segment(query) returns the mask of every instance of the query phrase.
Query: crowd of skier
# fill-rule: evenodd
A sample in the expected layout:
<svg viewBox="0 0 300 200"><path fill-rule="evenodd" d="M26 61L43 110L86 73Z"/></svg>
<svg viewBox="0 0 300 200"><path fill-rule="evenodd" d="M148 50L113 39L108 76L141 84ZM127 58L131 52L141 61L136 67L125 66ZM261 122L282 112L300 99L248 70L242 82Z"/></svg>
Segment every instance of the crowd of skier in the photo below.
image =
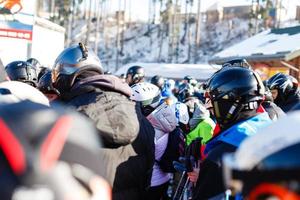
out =
<svg viewBox="0 0 300 200"><path fill-rule="evenodd" d="M41 199L45 200L60 199L138 200L237 199L300 199L300 134L297 128L300 122L300 95L297 79L290 75L278 73L263 82L259 76L245 59L236 59L225 62L206 82L200 82L189 75L183 75L181 80L175 80L157 75L147 80L143 66L131 66L125 75L117 76L105 72L97 55L80 42L65 49L57 58L51 69L43 66L34 58L23 61L13 61L0 69L0 199L29 200Z"/></svg>

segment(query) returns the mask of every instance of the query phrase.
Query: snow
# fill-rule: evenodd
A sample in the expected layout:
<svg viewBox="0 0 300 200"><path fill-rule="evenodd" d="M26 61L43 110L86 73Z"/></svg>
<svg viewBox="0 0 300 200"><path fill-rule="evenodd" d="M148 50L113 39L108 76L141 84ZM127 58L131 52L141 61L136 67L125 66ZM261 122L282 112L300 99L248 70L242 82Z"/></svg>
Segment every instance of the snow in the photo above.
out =
<svg viewBox="0 0 300 200"><path fill-rule="evenodd" d="M194 43L196 30L196 23L190 23L190 34L184 34L184 24L179 22L177 26L178 34L174 36L178 41L178 46L169 50L169 43L172 39L172 34L167 35L167 24L152 24L149 26L145 23L135 23L123 30L124 38L123 52L120 46L117 50L116 36L117 28L113 21L108 26L100 27L100 38L98 52L105 70L114 72L121 67L129 63L141 62L142 63L184 63L188 64L207 63L215 55L219 56L238 55L247 55L249 51L255 51L252 53L267 53L275 50L275 46L282 46L275 53L279 51L285 51L292 46L297 46L297 43L293 42L284 35L277 36L269 35L267 41L264 36L269 33L268 30L259 34L252 39L246 40L250 37L249 32L249 20L235 18L231 20L223 20L217 23L209 24L202 21L200 31L200 47L196 48ZM83 21L79 23L72 35L76 36L74 42L85 41L85 34L79 34L85 26L85 22ZM94 48L95 34L95 27L91 26L92 32L90 35L89 47ZM266 42L278 39L278 37L287 39L278 42L262 45L263 41ZM247 40L247 45L238 46L240 41ZM191 45L190 58L189 55L189 44L188 46L189 36ZM117 66L117 52L119 51L118 61L119 61ZM295 41L299 37L295 36ZM122 32L121 27L118 31Z"/></svg>
<svg viewBox="0 0 300 200"><path fill-rule="evenodd" d="M219 10L225 7L242 6L249 6L251 5L251 1L247 0L220 0L218 1L217 1L209 7L208 6L207 11L210 11Z"/></svg>
<svg viewBox="0 0 300 200"><path fill-rule="evenodd" d="M249 56L255 54L270 55L275 54L281 52L292 52L300 49L300 44L294 41L300 41L300 27L299 29L299 33L294 35L282 34L277 34L273 33L269 30L260 33L235 45L227 49L216 54L215 57L219 57L222 58L226 57L245 56Z"/></svg>
<svg viewBox="0 0 300 200"><path fill-rule="evenodd" d="M222 5L224 7L239 6L244 6L251 5L252 2L249 0L220 0L219 3L220 1L220 5Z"/></svg>
<svg viewBox="0 0 300 200"><path fill-rule="evenodd" d="M149 27L151 31L148 31L148 24L137 24L129 28L124 31L124 46L122 54L120 53L119 58L120 62L118 68L129 63L137 62L154 63L205 63L216 53L231 45L236 43L244 39L248 38L248 21L238 19L234 19L231 21L224 21L209 25L202 23L201 28L201 37L200 48L195 48L194 44L195 30L195 23L191 24L190 29L191 45L192 43L191 50L190 59L188 59L188 37L184 37L184 24L179 24L181 31L178 38L178 55L176 58L176 48L173 49L173 57L170 56L169 48L169 40L172 40L167 36L165 28L161 33L163 37L159 34L159 25L153 24ZM99 46L99 50L98 54L101 59L105 69L113 72L116 68L116 55L117 51L116 46L116 32L115 34L116 27L105 27L106 36L101 35L101 38L106 38L106 40L101 40ZM94 45L90 39L90 47Z"/></svg>
<svg viewBox="0 0 300 200"><path fill-rule="evenodd" d="M115 74L117 75L126 74L128 68L135 65L144 67L145 71L145 77L150 78L158 74L166 78L181 79L186 75L190 75L195 78L199 80L205 80L209 78L213 73L217 71L220 67L216 65L200 64L174 64L154 63L130 63L120 68Z"/></svg>

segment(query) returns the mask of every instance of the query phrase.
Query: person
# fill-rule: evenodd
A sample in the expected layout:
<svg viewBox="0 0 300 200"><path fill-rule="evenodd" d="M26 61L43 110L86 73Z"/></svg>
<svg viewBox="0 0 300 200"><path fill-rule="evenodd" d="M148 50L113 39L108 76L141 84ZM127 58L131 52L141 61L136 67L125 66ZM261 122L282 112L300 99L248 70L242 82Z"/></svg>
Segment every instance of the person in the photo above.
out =
<svg viewBox="0 0 300 200"><path fill-rule="evenodd" d="M40 91L48 98L50 102L53 102L58 99L59 92L58 91L58 90L53 87L52 83L52 79L51 74L52 76L51 70L49 70L38 80L37 89Z"/></svg>
<svg viewBox="0 0 300 200"><path fill-rule="evenodd" d="M206 199L211 198L221 193L225 192L225 188L223 184L221 158L227 152L234 152L239 146L242 141L249 136L256 134L257 130L268 125L272 122L267 113L257 113L257 109L259 108L264 96L264 87L260 78L255 72L250 69L242 67L227 67L222 69L213 76L208 85L208 94L212 105L215 118L221 129L220 133L207 142L204 152L207 156L200 166L200 172L193 195L193 199Z"/></svg>
<svg viewBox="0 0 300 200"><path fill-rule="evenodd" d="M139 103L143 113L151 123L155 130L155 158L156 162L154 163L151 181L151 186L147 194L147 199L167 199L167 191L171 177L170 173L174 173L173 161L177 161L183 153L184 149L184 143L183 129L188 123L189 119L188 110L186 105L178 102L170 105L165 102L161 103L161 93L158 87L153 84L145 82L139 83L132 86L133 93L131 99Z"/></svg>
<svg viewBox="0 0 300 200"><path fill-rule="evenodd" d="M0 57L0 83L4 81L7 81L8 79L4 66Z"/></svg>
<svg viewBox="0 0 300 200"><path fill-rule="evenodd" d="M187 145L190 145L192 141L199 137L203 138L202 139L202 144L204 144L209 140L210 140L213 135L213 131L214 131L216 125L214 121L210 118L210 114L209 112L201 102L199 102L194 106L195 110L192 117L189 121L190 130L191 130L186 136L186 141Z"/></svg>
<svg viewBox="0 0 300 200"><path fill-rule="evenodd" d="M75 112L60 106L50 108L50 107L27 100L14 103L0 104L0 143L1 147L0 154L0 166L1 170L0 179L0 193L1 199L15 199L19 200L30 199L34 200L43 199L56 199L61 200L65 199L84 200L98 199L111 200L111 190L108 183L101 177L103 168L102 161L97 158L98 149L102 146L95 128L85 117Z"/></svg>
<svg viewBox="0 0 300 200"><path fill-rule="evenodd" d="M183 79L184 83L190 84L193 88L194 87L197 85L197 80L193 77L189 75L186 75Z"/></svg>
<svg viewBox="0 0 300 200"><path fill-rule="evenodd" d="M104 75L100 60L97 55L80 42L79 44L71 46L62 51L55 62L52 73L52 84L59 92L59 100L76 109L90 118L94 123L103 142L103 147L99 151L99 156L103 163L105 174L104 178L106 178L112 187L113 199L145 199L146 190L150 184L151 178L152 168L154 161L154 129L145 117L142 115L140 107L134 102L129 99L131 93L131 89L126 83L122 83L118 77L111 75Z"/></svg>
<svg viewBox="0 0 300 200"><path fill-rule="evenodd" d="M152 77L150 81L150 83L151 83L155 85L162 91L165 81L165 80L162 76L158 75L156 75Z"/></svg>
<svg viewBox="0 0 300 200"><path fill-rule="evenodd" d="M173 92L175 85L175 81L171 79L166 79L164 82L163 86L161 90L162 97L162 101L164 101L171 105L172 104L176 103L179 100L174 96Z"/></svg>
<svg viewBox="0 0 300 200"><path fill-rule="evenodd" d="M169 186L171 178L171 173L175 173L176 171L173 165L173 161L179 161L179 158L184 155L184 151L185 147L184 142L184 137L182 127L187 126L189 120L189 116L187 106L182 103L178 102L171 105L164 103L157 107L152 113L147 116L147 118L151 123L155 130L155 158L156 162L154 163L151 181L151 186L147 196L149 200L162 199L168 199L167 194L167 190Z"/></svg>
<svg viewBox="0 0 300 200"><path fill-rule="evenodd" d="M148 191L146 199L153 200L167 199L167 191L171 177L170 173L163 171L160 166L159 162L160 162L167 148L168 143L170 135L170 132L174 131L177 123L175 114L172 109L170 105L164 103L159 106L151 113L146 117L150 122L154 128L155 132L155 158L156 162L154 164L151 179L151 186Z"/></svg>
<svg viewBox="0 0 300 200"><path fill-rule="evenodd" d="M39 61L35 58L30 58L25 61L29 63L38 70L36 71L39 72L39 68L42 67L42 66Z"/></svg>
<svg viewBox="0 0 300 200"><path fill-rule="evenodd" d="M300 146L299 124L300 122L300 111L290 113L286 116L281 118L270 126L260 130L257 134L245 140L234 154L225 155L223 159L223 166L225 172L224 180L227 188L231 188L232 196L241 196L245 199L289 199L293 200L300 199L300 186L299 182L300 160L299 156Z"/></svg>
<svg viewBox="0 0 300 200"><path fill-rule="evenodd" d="M270 119L273 119L271 120L275 121L279 118L283 116L285 116L285 114L281 108L275 104L273 99L271 91L269 89L266 85L267 84L265 80L264 82L265 88L265 98L263 102L262 101L262 106L266 111L269 115Z"/></svg>
<svg viewBox="0 0 300 200"><path fill-rule="evenodd" d="M138 83L131 86L132 94L130 98L134 101L139 102L142 112L144 116L147 116L157 108L160 104L162 98L160 89L155 85L147 82L141 82L143 83Z"/></svg>
<svg viewBox="0 0 300 200"><path fill-rule="evenodd" d="M194 112L195 108L194 106L200 102L200 100L195 94L195 87L188 83L182 83L180 86L177 98L178 98L178 102L179 101L186 104L188 107L190 116L191 118Z"/></svg>
<svg viewBox="0 0 300 200"><path fill-rule="evenodd" d="M282 73L278 73L270 77L267 81L267 85L270 90L271 90L274 101L274 103L278 105L284 112L289 112L294 106L300 102L300 93L298 87L295 87L289 75L286 75Z"/></svg>
<svg viewBox="0 0 300 200"><path fill-rule="evenodd" d="M30 101L48 106L49 106L49 101L40 91L33 87L25 83L17 81L7 81L0 83L0 104L14 103L26 100L30 100Z"/></svg>
<svg viewBox="0 0 300 200"><path fill-rule="evenodd" d="M32 66L36 68L37 76L38 82L39 80L44 74L45 73L49 70L49 68L42 66L40 62L35 58L30 58L25 61L29 63L32 65Z"/></svg>
<svg viewBox="0 0 300 200"><path fill-rule="evenodd" d="M5 67L5 69L7 74L10 80L13 80L23 82L35 87L36 87L37 83L37 75L36 68L31 65L30 63L23 61L15 61L10 63Z"/></svg>
<svg viewBox="0 0 300 200"><path fill-rule="evenodd" d="M137 83L144 82L145 72L143 67L139 66L134 66L130 67L127 71L126 76L126 82L127 82L129 86L131 86Z"/></svg>

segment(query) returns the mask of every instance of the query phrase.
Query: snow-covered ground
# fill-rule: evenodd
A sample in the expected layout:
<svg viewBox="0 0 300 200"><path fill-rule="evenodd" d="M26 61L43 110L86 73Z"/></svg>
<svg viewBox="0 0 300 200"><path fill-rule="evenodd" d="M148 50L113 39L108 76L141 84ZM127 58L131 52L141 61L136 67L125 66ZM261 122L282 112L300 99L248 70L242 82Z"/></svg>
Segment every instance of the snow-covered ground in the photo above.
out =
<svg viewBox="0 0 300 200"><path fill-rule="evenodd" d="M219 22L208 26L203 22L201 26L200 48L195 48L194 42L195 34L195 23L190 24L190 34L186 34L184 38L184 24L181 24L178 28L180 31L180 36L178 37L178 50L176 50L176 44L173 50L169 49L169 38L164 27L160 34L159 32L159 24L150 25L150 30L147 24L137 24L129 28L124 31L124 45L123 50L119 55L119 61L118 68L128 63L134 62L161 63L205 63L216 53L249 37L248 25L249 21L237 19ZM115 25L111 27L105 27L104 34L100 36L98 53L106 69L113 72L117 69L116 64L117 53L116 36L117 29ZM74 36L77 35L76 40L80 40L82 38L77 33L85 26L83 22L82 25L77 27L78 31L74 31ZM95 39L95 32L90 35L90 46L93 47ZM188 35L190 35L191 46L190 49L190 60L188 54L189 50L188 39Z"/></svg>

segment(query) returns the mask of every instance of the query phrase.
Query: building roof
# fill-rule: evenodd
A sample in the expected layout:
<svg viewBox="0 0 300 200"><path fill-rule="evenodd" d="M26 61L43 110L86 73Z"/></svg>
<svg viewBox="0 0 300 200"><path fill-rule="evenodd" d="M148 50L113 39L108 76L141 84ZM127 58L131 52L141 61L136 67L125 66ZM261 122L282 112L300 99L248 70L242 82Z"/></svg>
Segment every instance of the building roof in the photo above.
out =
<svg viewBox="0 0 300 200"><path fill-rule="evenodd" d="M197 79L202 81L206 80L211 77L212 74L217 71L220 67L215 65L203 64L175 64L155 63L129 63L119 69L115 74L117 75L126 74L127 71L129 67L134 66L140 66L144 67L145 71L145 75L148 79L156 75L160 75L166 78L181 79L183 79L185 75L190 75Z"/></svg>
<svg viewBox="0 0 300 200"><path fill-rule="evenodd" d="M260 33L243 41L220 52L216 54L210 61L210 63L217 63L219 64L227 60L235 58L245 58L249 61L270 60L283 60L288 61L300 56L300 26L291 27L285 28L268 30Z"/></svg>
<svg viewBox="0 0 300 200"><path fill-rule="evenodd" d="M215 3L208 7L206 11L215 11L220 9L219 4L220 3L216 2Z"/></svg>
<svg viewBox="0 0 300 200"><path fill-rule="evenodd" d="M245 0L217 0L217 1L209 6L208 6L206 11L213 11L221 9L225 7L234 7L245 6L249 6L251 5L251 1Z"/></svg>

